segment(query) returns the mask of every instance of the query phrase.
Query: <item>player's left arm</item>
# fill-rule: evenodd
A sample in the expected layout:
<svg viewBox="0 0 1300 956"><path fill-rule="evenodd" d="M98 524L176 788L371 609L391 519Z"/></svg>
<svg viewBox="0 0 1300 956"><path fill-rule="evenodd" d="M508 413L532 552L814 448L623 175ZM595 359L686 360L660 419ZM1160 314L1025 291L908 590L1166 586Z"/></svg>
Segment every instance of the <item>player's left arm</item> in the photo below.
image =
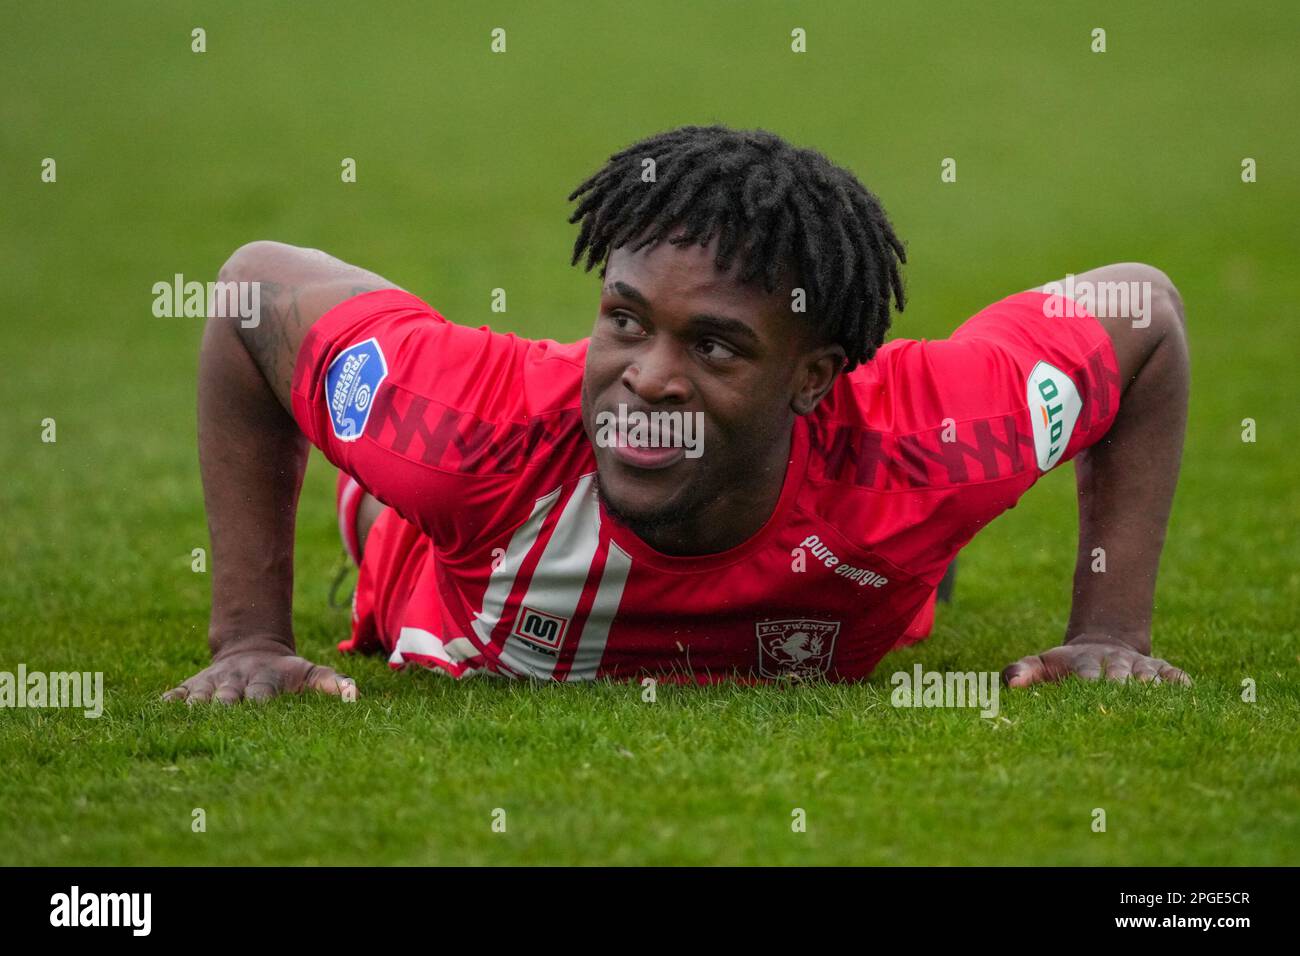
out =
<svg viewBox="0 0 1300 956"><path fill-rule="evenodd" d="M1121 399L1114 422L1105 437L1075 457L1079 511L1079 537L1072 606L1064 644L1009 665L1002 676L1012 688L1074 675L1087 679L1191 682L1183 671L1152 654L1151 625L1157 572L1179 471L1187 413L1190 372L1183 302L1170 278L1154 267L1136 263L1109 265L1074 277L1076 283L1141 282L1148 314L1099 318L1113 344L1121 379ZM1094 572L1095 548L1104 548L1105 570Z"/></svg>

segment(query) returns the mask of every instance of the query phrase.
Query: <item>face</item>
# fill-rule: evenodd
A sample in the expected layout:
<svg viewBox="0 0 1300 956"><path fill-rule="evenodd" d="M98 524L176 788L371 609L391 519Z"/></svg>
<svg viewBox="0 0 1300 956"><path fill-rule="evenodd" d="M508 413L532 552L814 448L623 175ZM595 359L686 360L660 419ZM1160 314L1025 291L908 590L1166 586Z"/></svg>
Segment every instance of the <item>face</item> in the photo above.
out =
<svg viewBox="0 0 1300 956"><path fill-rule="evenodd" d="M601 493L609 510L637 529L726 520L727 510L754 511L752 493L779 488L784 475L793 416L811 411L830 388L843 362L843 349L814 342L805 315L792 312L789 286L767 293L760 283L740 284L737 265L725 273L715 267L716 244L679 246L664 242L632 254L621 248L612 252L606 266L597 320L590 341L583 383L583 422L595 449ZM681 430L686 414L700 428L698 457L679 447L664 449L630 447L635 441L609 445L612 429L602 432L599 423L613 421L621 404L629 420L637 413L671 412L679 446L690 435Z"/></svg>

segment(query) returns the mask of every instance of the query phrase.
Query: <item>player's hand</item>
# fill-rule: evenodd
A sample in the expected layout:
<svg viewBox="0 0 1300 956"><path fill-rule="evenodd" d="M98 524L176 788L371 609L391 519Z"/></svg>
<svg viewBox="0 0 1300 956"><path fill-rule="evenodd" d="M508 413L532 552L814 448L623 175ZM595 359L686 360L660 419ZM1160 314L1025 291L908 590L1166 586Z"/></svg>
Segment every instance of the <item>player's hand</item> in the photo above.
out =
<svg viewBox="0 0 1300 956"><path fill-rule="evenodd" d="M285 644L273 639L247 639L228 646L217 653L211 665L162 696L167 701L185 701L190 704L212 701L229 704L242 700L261 701L278 695L312 690L337 696L344 701L356 701L358 688L351 678L341 675L328 666L318 665L298 656Z"/></svg>
<svg viewBox="0 0 1300 956"><path fill-rule="evenodd" d="M1191 680L1183 671L1164 660L1145 655L1120 641L1102 636L1082 635L1064 645L1052 648L1040 654L1025 657L1007 667L1001 677L1008 687L1023 687L1042 682L1058 682L1071 675L1087 680L1108 680L1122 682L1132 679L1144 682L1191 684Z"/></svg>

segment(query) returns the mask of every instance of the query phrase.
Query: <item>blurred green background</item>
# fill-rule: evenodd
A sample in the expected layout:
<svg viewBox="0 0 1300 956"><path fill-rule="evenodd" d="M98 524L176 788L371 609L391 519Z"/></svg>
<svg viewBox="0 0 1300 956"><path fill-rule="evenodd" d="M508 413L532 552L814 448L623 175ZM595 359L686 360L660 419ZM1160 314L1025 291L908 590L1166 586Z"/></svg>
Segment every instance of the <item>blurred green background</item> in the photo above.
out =
<svg viewBox="0 0 1300 956"><path fill-rule="evenodd" d="M1299 605L1296 348L1300 236L1300 10L1294 3L969 3L618 2L6 4L0 14L0 432L0 668L104 670L110 711L97 723L59 712L0 711L0 829L28 835L22 846L0 841L0 862L1174 862L1297 862L1297 609ZM673 718L652 722L624 689L467 689L350 660L368 698L350 717L314 700L215 715L161 708L153 698L203 664L208 577L190 572L190 549L207 545L193 433L199 319L155 319L151 286L176 274L206 282L239 244L262 237L321 248L415 290L454 321L564 340L585 335L596 312L596 279L569 266L568 192L616 149L664 127L712 122L767 128L851 168L881 197L908 249L909 307L894 334L940 338L989 300L1110 261L1150 261L1172 275L1186 302L1195 374L1188 442L1158 597L1156 649L1199 679L1193 695L1147 699L1126 688L1053 688L1009 703L1014 726L999 738L959 716L880 710L893 658L861 689L670 694ZM955 605L941 615L934 640L897 660L987 671L1058 641L1067 615L1075 517L1071 473L1055 473L967 550ZM323 600L338 551L330 469L316 456L300 510L297 632L305 652L332 663L347 622ZM402 830L407 797L462 808L477 821L506 797L540 811L532 839L493 843L490 832L442 843ZM1090 786L1130 805L1148 832L1127 842L1089 839ZM790 845L787 808L803 792L820 794L837 826ZM189 807L225 807L226 837L190 843ZM655 771L616 753L657 738ZM1262 688L1253 708L1237 699L1246 676ZM494 287L507 289L508 313L489 312ZM942 158L957 159L957 183L939 181ZM340 181L343 158L357 160L357 183ZM44 418L57 420L57 444L41 443ZM57 183L41 182L43 158L57 160ZM1242 183L1243 158L1258 162L1258 182ZM506 53L489 51L495 27L506 29ZM806 30L807 53L791 52L793 28ZM1242 419L1256 420L1258 441L1241 441ZM206 30L206 53L191 52L193 28ZM1106 53L1090 51L1096 27L1106 29ZM1028 813L1041 822L1007 847ZM521 715L539 718L533 734L518 733ZM634 802L636 839L620 824ZM752 821L772 809L771 834Z"/></svg>

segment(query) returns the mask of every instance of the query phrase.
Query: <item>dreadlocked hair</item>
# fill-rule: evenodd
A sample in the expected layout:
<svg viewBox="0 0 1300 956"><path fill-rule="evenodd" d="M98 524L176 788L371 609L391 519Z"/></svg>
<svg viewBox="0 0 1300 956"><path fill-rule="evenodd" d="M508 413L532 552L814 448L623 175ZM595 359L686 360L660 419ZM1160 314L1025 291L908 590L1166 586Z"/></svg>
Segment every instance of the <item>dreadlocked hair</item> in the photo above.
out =
<svg viewBox="0 0 1300 956"><path fill-rule="evenodd" d="M680 127L644 139L611 156L606 164L567 197L578 204L569 221L581 224L571 260L575 265L586 255L586 271L606 263L611 250L627 246L630 253L665 240L678 245L707 244L717 235L716 267L725 272L738 256L742 284L760 278L768 293L776 291L786 269L792 269L806 297L806 315L826 341L845 348L848 370L873 358L891 324L891 299L901 313L906 302L899 268L907 256L877 198L852 174L813 149L798 148L765 130L738 130L717 125ZM649 183L642 178L645 159L653 159L655 175Z"/></svg>

